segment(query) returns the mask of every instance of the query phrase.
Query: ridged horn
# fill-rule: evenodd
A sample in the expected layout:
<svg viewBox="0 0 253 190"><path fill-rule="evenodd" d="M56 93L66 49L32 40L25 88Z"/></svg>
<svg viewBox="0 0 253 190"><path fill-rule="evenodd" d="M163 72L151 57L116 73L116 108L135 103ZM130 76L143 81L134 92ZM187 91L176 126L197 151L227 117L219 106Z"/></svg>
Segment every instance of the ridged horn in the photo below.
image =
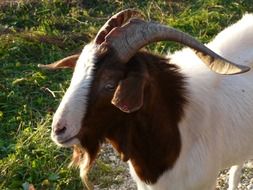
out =
<svg viewBox="0 0 253 190"><path fill-rule="evenodd" d="M126 23L129 19L134 18L141 18L143 17L141 13L139 11L132 9L126 9L112 16L101 28L95 38L95 42L96 44L100 44L105 41L105 37L113 28L120 27Z"/></svg>
<svg viewBox="0 0 253 190"><path fill-rule="evenodd" d="M152 42L165 41L167 40L177 42L184 45L188 46L196 50L196 53L209 68L213 71L220 74L228 75L237 74L249 71L251 69L246 66L235 64L220 56L195 39L189 35L185 33L170 27L154 22L146 22L142 20L138 19L131 19L130 22L119 28L114 28L105 38L105 42L111 45L115 50L118 56L121 61L126 63L139 49Z"/></svg>

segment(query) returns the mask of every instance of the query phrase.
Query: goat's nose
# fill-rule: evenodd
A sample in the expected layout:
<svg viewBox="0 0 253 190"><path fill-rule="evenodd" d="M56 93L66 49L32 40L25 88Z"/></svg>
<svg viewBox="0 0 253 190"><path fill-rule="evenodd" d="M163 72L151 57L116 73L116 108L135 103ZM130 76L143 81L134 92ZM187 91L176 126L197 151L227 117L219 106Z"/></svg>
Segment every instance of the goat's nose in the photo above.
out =
<svg viewBox="0 0 253 190"><path fill-rule="evenodd" d="M53 128L53 130L56 135L60 135L64 134L67 128L66 129L66 125L64 125L64 124L59 122L59 123L56 124Z"/></svg>
<svg viewBox="0 0 253 190"><path fill-rule="evenodd" d="M57 135L60 135L65 133L66 129L66 127L64 126L60 127L56 127L58 128L54 129L54 133Z"/></svg>

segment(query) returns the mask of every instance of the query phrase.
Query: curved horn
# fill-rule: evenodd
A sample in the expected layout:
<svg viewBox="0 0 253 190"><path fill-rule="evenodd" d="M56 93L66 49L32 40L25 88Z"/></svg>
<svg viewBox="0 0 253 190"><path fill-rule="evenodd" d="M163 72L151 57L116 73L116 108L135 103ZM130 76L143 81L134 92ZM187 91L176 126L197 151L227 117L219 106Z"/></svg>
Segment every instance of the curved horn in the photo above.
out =
<svg viewBox="0 0 253 190"><path fill-rule="evenodd" d="M131 9L126 9L112 16L102 27L99 31L95 38L95 42L96 44L100 44L105 41L105 37L113 28L122 26L123 25L131 18L135 17L135 18L139 17L137 18L143 17L141 13L135 10Z"/></svg>
<svg viewBox="0 0 253 190"><path fill-rule="evenodd" d="M117 53L119 58L122 62L126 62L141 48L150 43L155 42L168 40L178 42L182 44L186 45L196 50L196 53L209 68L213 71L220 74L236 74L246 72L251 68L242 65L238 65L229 61L222 57L217 54L195 39L187 34L170 27L154 22L146 22L142 20L137 19L133 19L127 24L122 27L113 29L105 38L105 43L109 44L114 48Z"/></svg>

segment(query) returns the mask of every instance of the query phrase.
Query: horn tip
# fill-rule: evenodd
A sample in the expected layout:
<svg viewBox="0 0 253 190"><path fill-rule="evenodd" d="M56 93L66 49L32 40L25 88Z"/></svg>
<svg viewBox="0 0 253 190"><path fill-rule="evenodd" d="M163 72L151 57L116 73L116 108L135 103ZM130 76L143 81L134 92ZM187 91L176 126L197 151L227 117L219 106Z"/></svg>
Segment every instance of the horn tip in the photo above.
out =
<svg viewBox="0 0 253 190"><path fill-rule="evenodd" d="M218 74L227 75L233 75L242 74L247 72L251 70L251 68L247 66L241 65L237 65L235 64L231 67L226 69L216 70L214 71L218 73Z"/></svg>
<svg viewBox="0 0 253 190"><path fill-rule="evenodd" d="M240 69L242 70L242 74L243 73L247 72L251 70L251 68L247 66L242 66L241 64Z"/></svg>

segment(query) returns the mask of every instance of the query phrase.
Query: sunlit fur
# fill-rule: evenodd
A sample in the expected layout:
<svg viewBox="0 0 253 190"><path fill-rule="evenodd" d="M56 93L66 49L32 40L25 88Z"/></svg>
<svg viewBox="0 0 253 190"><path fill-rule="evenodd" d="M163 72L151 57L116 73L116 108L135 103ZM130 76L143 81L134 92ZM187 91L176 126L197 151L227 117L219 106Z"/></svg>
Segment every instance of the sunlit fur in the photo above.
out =
<svg viewBox="0 0 253 190"><path fill-rule="evenodd" d="M228 190L237 190L238 185L240 181L240 178L242 170L243 164L239 165L236 165L231 167L229 171L229 179L228 183L229 187Z"/></svg>
<svg viewBox="0 0 253 190"><path fill-rule="evenodd" d="M229 76L223 76L211 72L191 50L188 48L170 55L171 62L177 65L181 68L181 72L188 78L189 103L185 111L185 116L179 126L182 142L182 148L180 156L173 169L169 170L162 175L156 184L152 185L148 185L140 181L136 175L130 162L131 173L137 183L138 190L206 190L215 189L215 183L219 170L220 170L235 164L240 164L253 157L253 151L252 147L253 139L253 75L252 71L241 75ZM229 27L220 33L208 46L216 52L228 59L233 61L238 64L249 65L253 64L253 15L249 14L244 16L238 23Z"/></svg>

